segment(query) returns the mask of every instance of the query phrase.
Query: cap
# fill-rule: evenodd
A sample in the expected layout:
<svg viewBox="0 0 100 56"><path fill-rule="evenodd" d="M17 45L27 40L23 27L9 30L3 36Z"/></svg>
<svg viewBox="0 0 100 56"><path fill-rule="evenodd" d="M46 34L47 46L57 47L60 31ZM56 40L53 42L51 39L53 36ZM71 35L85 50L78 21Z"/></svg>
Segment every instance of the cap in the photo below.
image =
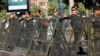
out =
<svg viewBox="0 0 100 56"><path fill-rule="evenodd" d="M29 14L30 15L31 14L30 11L26 11L25 14Z"/></svg>
<svg viewBox="0 0 100 56"><path fill-rule="evenodd" d="M13 14L17 15L17 13L15 12L11 12L10 15L14 15Z"/></svg>
<svg viewBox="0 0 100 56"><path fill-rule="evenodd" d="M41 11L42 10L38 9L34 11L37 12L41 13Z"/></svg>
<svg viewBox="0 0 100 56"><path fill-rule="evenodd" d="M77 6L72 6L71 10L78 10Z"/></svg>
<svg viewBox="0 0 100 56"><path fill-rule="evenodd" d="M54 7L53 12L58 12L58 10L59 9L55 8Z"/></svg>
<svg viewBox="0 0 100 56"><path fill-rule="evenodd" d="M94 6L94 10L100 10L100 6Z"/></svg>

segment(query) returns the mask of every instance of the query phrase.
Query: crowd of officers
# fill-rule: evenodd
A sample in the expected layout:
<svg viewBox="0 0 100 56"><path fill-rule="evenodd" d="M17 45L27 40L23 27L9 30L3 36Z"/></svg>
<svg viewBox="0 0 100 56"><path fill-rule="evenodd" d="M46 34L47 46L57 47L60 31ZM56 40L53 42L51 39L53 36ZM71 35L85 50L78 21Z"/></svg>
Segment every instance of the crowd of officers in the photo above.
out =
<svg viewBox="0 0 100 56"><path fill-rule="evenodd" d="M15 45L18 46L25 47L25 48L29 46L30 40L27 39L32 39L31 37L37 38L38 35L38 38L42 40L46 40L47 38L48 32L47 34L48 30L47 30L50 26L51 28L51 30L54 29L56 30L51 32L54 32L54 34L49 32L49 34L54 35L52 36L56 38L53 38L56 40L54 41L59 41L63 38L61 38L61 34L64 34L65 37L65 33L66 27L70 26L68 24L68 20L70 20L70 24L74 32L73 31L74 35L73 49L77 50L75 49L77 49L75 45L76 45L79 40L80 42L80 37L82 29L84 28L83 25L85 23L83 19L82 20L82 16L78 14L78 8L75 6L74 5L71 9L72 14L69 16L68 16L65 14L64 14L61 16L59 16L59 11L56 9L53 10L53 14L52 18L47 18L49 19L42 17L41 13L41 9L40 11L39 9L35 11L35 16L31 17L33 16L30 16L30 12L25 12L24 15L22 15L18 17L16 13L15 12L11 13L10 18L9 20L5 20L3 23L3 29L7 29L7 31L9 35L7 43L6 48L10 48L11 51L11 49L13 50ZM100 52L99 44L100 46L100 38L99 38L100 36L95 36L100 34L100 16L99 18L100 14L100 6L96 6L94 9L94 13L93 16L89 16L91 17L91 21L93 26L94 31L93 35L94 34L95 43L94 47L97 48L96 51L99 50ZM40 50L39 47L40 49L42 45L42 43L43 42L39 41L36 43L35 41L33 42L32 43L33 46L31 48L33 49ZM60 46L58 43L58 45L54 43L54 46L52 46L56 48L52 48L52 51L54 54L52 54L52 56L56 56L57 55L53 55L56 54L53 52L55 52L54 49L55 51L58 47L58 46ZM78 53L76 54L80 53L82 54L86 54L88 53L84 52L82 47L79 47L79 52L77 51ZM62 52L59 51L60 53L59 52L57 56L63 56L65 55L63 54L64 55L60 54ZM46 48L46 44L45 46L44 44L42 48L44 49ZM88 39L88 35L86 33L86 39ZM61 47L59 47L59 48L64 49Z"/></svg>

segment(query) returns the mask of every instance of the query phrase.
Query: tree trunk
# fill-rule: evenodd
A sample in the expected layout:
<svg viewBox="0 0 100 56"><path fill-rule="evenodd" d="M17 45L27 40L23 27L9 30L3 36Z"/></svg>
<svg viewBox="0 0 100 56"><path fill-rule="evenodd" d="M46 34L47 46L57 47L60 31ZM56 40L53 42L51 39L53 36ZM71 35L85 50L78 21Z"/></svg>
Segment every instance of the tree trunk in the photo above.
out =
<svg viewBox="0 0 100 56"><path fill-rule="evenodd" d="M74 0L69 0L69 10L71 16L71 8L74 4Z"/></svg>
<svg viewBox="0 0 100 56"><path fill-rule="evenodd" d="M89 10L87 9L85 10L86 14L86 17L89 17Z"/></svg>

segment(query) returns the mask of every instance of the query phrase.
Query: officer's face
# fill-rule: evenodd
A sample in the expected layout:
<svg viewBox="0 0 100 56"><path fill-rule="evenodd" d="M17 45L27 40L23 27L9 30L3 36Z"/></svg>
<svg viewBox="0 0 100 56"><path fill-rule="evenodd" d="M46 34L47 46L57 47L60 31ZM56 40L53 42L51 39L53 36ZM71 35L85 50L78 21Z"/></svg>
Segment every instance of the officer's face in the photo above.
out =
<svg viewBox="0 0 100 56"><path fill-rule="evenodd" d="M79 11L73 8L71 11L71 13L76 15L78 12Z"/></svg>
<svg viewBox="0 0 100 56"><path fill-rule="evenodd" d="M11 18L15 18L16 16L15 12L14 14L13 12L10 16Z"/></svg>
<svg viewBox="0 0 100 56"><path fill-rule="evenodd" d="M31 16L27 13L25 13L25 17L28 18Z"/></svg>
<svg viewBox="0 0 100 56"><path fill-rule="evenodd" d="M94 16L100 15L100 10L95 10L94 14L96 15Z"/></svg>
<svg viewBox="0 0 100 56"><path fill-rule="evenodd" d="M53 15L54 13L54 16L58 16L59 11L58 13L58 11L54 11Z"/></svg>
<svg viewBox="0 0 100 56"><path fill-rule="evenodd" d="M40 13L39 12L35 12L36 17L37 16L40 16Z"/></svg>

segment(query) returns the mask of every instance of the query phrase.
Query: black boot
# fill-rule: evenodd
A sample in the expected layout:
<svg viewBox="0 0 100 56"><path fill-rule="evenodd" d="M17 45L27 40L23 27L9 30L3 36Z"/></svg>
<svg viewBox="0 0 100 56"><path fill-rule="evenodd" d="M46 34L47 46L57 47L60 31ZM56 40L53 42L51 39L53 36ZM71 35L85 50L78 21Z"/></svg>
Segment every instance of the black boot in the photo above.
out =
<svg viewBox="0 0 100 56"><path fill-rule="evenodd" d="M85 52L82 47L79 47L79 52L76 53L79 55L86 55L89 54Z"/></svg>

